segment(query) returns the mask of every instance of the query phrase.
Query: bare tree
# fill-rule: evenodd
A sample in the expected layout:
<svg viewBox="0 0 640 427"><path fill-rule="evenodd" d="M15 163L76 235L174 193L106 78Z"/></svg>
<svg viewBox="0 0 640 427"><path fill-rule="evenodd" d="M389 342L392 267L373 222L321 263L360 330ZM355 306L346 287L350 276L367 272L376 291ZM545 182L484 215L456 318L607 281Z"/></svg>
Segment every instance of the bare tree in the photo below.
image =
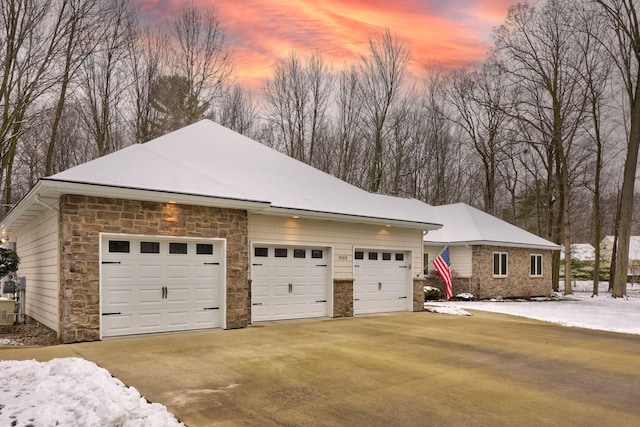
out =
<svg viewBox="0 0 640 427"><path fill-rule="evenodd" d="M356 185L361 184L356 181L356 170L358 164L362 164L362 160L359 155L363 141L360 124L363 106L360 98L357 94L359 85L357 71L353 66L339 72L336 100L337 114L334 129L334 140L337 145L337 165L334 173L338 178Z"/></svg>
<svg viewBox="0 0 640 427"><path fill-rule="evenodd" d="M257 105L250 93L244 91L240 85L234 85L230 90L226 91L226 94L222 101L217 117L220 124L239 133L252 137L254 134L258 119Z"/></svg>
<svg viewBox="0 0 640 427"><path fill-rule="evenodd" d="M505 151L501 148L506 142L504 130L509 119L507 111L511 102L506 100L507 94L506 80L499 67L487 62L481 71L473 72L462 70L453 73L450 80L448 97L458 114L453 117L454 122L464 130L481 162L484 179L483 194L485 212L495 215L495 202L497 189L498 165L502 160L501 156Z"/></svg>
<svg viewBox="0 0 640 427"><path fill-rule="evenodd" d="M629 259L629 249L635 185L638 156L640 144L640 25L637 14L637 5L635 0L594 0L599 10L604 12L610 31L610 37L603 39L603 47L608 50L610 60L615 64L627 97L628 106L630 111L626 158L620 197L619 212L618 242L615 260L615 274L612 292L612 297L625 297Z"/></svg>
<svg viewBox="0 0 640 427"><path fill-rule="evenodd" d="M309 164L314 164L314 156L319 135L319 130L323 127L327 117L327 111L330 99L332 78L328 67L320 56L312 55L307 58L302 59L293 51L286 59L278 63L274 71L274 76L266 81L264 92L267 103L267 118L278 131L278 136L283 141L285 151L289 156Z"/></svg>
<svg viewBox="0 0 640 427"><path fill-rule="evenodd" d="M64 2L66 9L64 17L62 36L66 39L64 43L64 49L61 56L62 68L59 85L57 102L54 110L54 114L46 157L44 174L48 176L55 172L54 167L54 155L58 138L58 132L66 102L68 88L73 78L95 46L94 32L99 30L98 20L100 16L97 12L98 4L97 0L70 0Z"/></svg>
<svg viewBox="0 0 640 427"><path fill-rule="evenodd" d="M195 1L191 1L180 11L173 24L172 38L170 42L173 63L177 74L186 78L188 86L188 92L184 97L187 101L184 119L184 124L191 124L204 117L208 108L214 108L222 97L227 86L227 81L231 73L231 64L225 43L225 33L217 14L215 8L198 8Z"/></svg>
<svg viewBox="0 0 640 427"><path fill-rule="evenodd" d="M577 47L572 21L577 4L570 0L549 0L538 9L526 3L510 7L506 23L495 31L496 51L502 58L505 69L523 90L517 108L517 118L540 134L553 151L555 181L560 207L558 214L558 228L560 232L556 241L563 243L566 255L571 253L570 178L569 173L570 153L576 134L580 130L584 115L586 99L578 70L581 66L582 58ZM565 294L572 294L570 256L565 258ZM537 140L530 140L530 144L538 144Z"/></svg>
<svg viewBox="0 0 640 427"><path fill-rule="evenodd" d="M96 47L83 66L80 73L81 84L80 113L92 139L97 148L97 155L102 156L121 148L124 143L124 118L122 113L124 109L124 100L130 80L128 63L129 47L131 43L130 38L135 36L136 17L129 0L114 0L108 4L101 4L105 7L101 10L101 28L96 33L97 40Z"/></svg>
<svg viewBox="0 0 640 427"><path fill-rule="evenodd" d="M135 143L144 143L163 134L164 130L157 110L153 108L152 102L153 90L161 80L162 75L167 66L167 57L168 39L166 35L147 27L136 32L134 36L128 39L128 48L129 52L128 59L132 75L131 95L133 111L133 134ZM137 25L134 29L138 29Z"/></svg>
<svg viewBox="0 0 640 427"><path fill-rule="evenodd" d="M0 2L0 55L1 59L0 90L0 178L3 182L3 203L5 207L13 202L12 184L14 161L20 137L30 127L37 126L39 121L33 108L52 87L59 83L59 74L54 69L56 62L65 47L68 1L58 1L44 0L37 2L29 0L7 0Z"/></svg>
<svg viewBox="0 0 640 427"><path fill-rule="evenodd" d="M401 92L405 71L410 58L410 53L407 47L387 29L386 31L373 37L369 41L369 53L360 55L359 70L359 93L361 101L364 123L367 135L373 146L369 166L369 177L368 190L377 193L381 188L384 172L383 166L388 117L398 101Z"/></svg>
<svg viewBox="0 0 640 427"><path fill-rule="evenodd" d="M596 8L588 7L578 13L580 18L576 21L578 36L578 46L583 57L583 66L578 70L586 86L586 93L588 104L588 119L585 124L587 140L591 142L590 147L592 152L595 156L592 169L589 174L593 179L586 185L592 192L592 202L593 244L595 251L593 278L593 295L598 295L601 256L600 243L602 239L602 214L601 210L602 190L602 179L604 164L604 149L612 131L611 126L607 126L608 119L612 112L609 104L611 96L609 91L612 68L612 64L601 41L606 33L605 20Z"/></svg>

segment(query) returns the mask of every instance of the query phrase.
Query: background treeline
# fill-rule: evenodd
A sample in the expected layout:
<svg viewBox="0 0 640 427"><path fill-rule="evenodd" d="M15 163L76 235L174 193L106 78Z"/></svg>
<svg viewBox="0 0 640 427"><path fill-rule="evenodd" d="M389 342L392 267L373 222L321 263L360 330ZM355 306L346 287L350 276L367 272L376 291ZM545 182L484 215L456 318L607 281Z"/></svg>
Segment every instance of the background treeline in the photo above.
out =
<svg viewBox="0 0 640 427"><path fill-rule="evenodd" d="M640 233L632 207L640 125L639 73L640 43L635 0L556 0L524 2L511 8L504 23L493 31L493 47L477 69L440 70L432 66L420 75L410 74L411 50L391 29L371 34L367 48L352 65L329 64L321 55L292 52L275 63L274 70L258 91L240 87L234 79L233 53L225 39L224 24L213 9L200 7L194 2L186 4L172 20L156 27L147 25L130 0L3 0L0 4L0 192L5 212L41 178L132 144L144 142L206 117L366 190L420 199L433 205L465 202L568 247L571 242L597 242L607 234Z"/></svg>

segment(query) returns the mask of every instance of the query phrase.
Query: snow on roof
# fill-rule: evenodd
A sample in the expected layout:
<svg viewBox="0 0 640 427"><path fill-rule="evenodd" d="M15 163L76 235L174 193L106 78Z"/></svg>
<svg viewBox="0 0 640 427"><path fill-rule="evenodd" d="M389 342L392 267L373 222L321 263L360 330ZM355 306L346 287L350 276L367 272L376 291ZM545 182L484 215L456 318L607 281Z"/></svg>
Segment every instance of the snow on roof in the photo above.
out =
<svg viewBox="0 0 640 427"><path fill-rule="evenodd" d="M461 244L507 246L547 249L561 249L558 245L477 209L463 203L453 204L433 207L439 223L444 224L441 229L428 232L424 237L424 242L428 244L432 243L440 245L445 244Z"/></svg>
<svg viewBox="0 0 640 427"><path fill-rule="evenodd" d="M587 243L576 243L571 245L571 258L575 260L582 261L595 261L595 249L591 244ZM564 260L564 246L561 250L560 258Z"/></svg>
<svg viewBox="0 0 640 427"><path fill-rule="evenodd" d="M381 222L392 221L432 229L439 227L431 206L416 200L372 194L287 156L209 120L204 120L140 145L134 145L44 179L50 182L67 182L143 190L266 203L265 213L319 213L344 217L373 218Z"/></svg>
<svg viewBox="0 0 640 427"><path fill-rule="evenodd" d="M630 236L629 253L629 260L640 260L640 236ZM614 236L606 236L601 242L601 244L607 241L612 244L614 240Z"/></svg>

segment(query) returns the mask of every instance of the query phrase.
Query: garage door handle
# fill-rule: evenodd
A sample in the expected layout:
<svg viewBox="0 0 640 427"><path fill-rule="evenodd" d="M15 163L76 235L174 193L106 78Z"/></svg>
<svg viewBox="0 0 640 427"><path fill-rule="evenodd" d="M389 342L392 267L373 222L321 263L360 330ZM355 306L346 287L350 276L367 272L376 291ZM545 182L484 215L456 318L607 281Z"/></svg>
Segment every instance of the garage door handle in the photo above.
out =
<svg viewBox="0 0 640 427"><path fill-rule="evenodd" d="M120 315L121 315L121 312L111 312L109 313L102 313L102 316Z"/></svg>
<svg viewBox="0 0 640 427"><path fill-rule="evenodd" d="M288 285L289 289L289 293L292 293L292 288L293 286L290 282Z"/></svg>
<svg viewBox="0 0 640 427"><path fill-rule="evenodd" d="M380 281L378 284L378 290L381 290L382 286L382 284Z"/></svg>
<svg viewBox="0 0 640 427"><path fill-rule="evenodd" d="M398 297L398 299L407 299L407 297L405 296L401 297Z"/></svg>
<svg viewBox="0 0 640 427"><path fill-rule="evenodd" d="M217 310L220 308L218 307L205 307L204 310Z"/></svg>
<svg viewBox="0 0 640 427"><path fill-rule="evenodd" d="M354 301L360 301L360 299L359 298L355 298Z"/></svg>
<svg viewBox="0 0 640 427"><path fill-rule="evenodd" d="M119 261L102 261L102 264L121 264L121 262Z"/></svg>
<svg viewBox="0 0 640 427"><path fill-rule="evenodd" d="M325 264L323 265L316 265L316 267L327 267L327 265Z"/></svg>
<svg viewBox="0 0 640 427"><path fill-rule="evenodd" d="M254 303L251 305L256 306L262 306L262 303Z"/></svg>
<svg viewBox="0 0 640 427"><path fill-rule="evenodd" d="M204 265L220 265L220 263L218 262L205 262Z"/></svg>
<svg viewBox="0 0 640 427"><path fill-rule="evenodd" d="M259 264L256 263L252 264L252 266L262 266L262 264Z"/></svg>
<svg viewBox="0 0 640 427"><path fill-rule="evenodd" d="M316 300L316 303L325 303L328 301L326 300Z"/></svg>

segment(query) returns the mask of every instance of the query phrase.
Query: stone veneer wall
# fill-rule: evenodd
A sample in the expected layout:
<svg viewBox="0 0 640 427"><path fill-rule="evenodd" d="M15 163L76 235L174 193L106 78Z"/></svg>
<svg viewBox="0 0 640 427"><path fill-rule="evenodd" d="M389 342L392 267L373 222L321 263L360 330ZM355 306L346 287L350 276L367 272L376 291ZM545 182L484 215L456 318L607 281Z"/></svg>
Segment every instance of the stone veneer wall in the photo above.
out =
<svg viewBox="0 0 640 427"><path fill-rule="evenodd" d="M334 279L333 300L333 317L337 318L340 317L353 317L354 315L353 299L354 299L353 287L354 279Z"/></svg>
<svg viewBox="0 0 640 427"><path fill-rule="evenodd" d="M552 251L526 248L482 246L473 246L472 251L473 274L471 286L472 292L478 299L497 298L527 298L535 296L549 296L551 292ZM493 276L493 252L508 252L508 262L507 277L499 278ZM531 277L530 272L530 256L534 254L541 254L543 258L543 277Z"/></svg>
<svg viewBox="0 0 640 427"><path fill-rule="evenodd" d="M424 311L424 287L428 282L426 278L413 278L413 311L415 312L420 311Z"/></svg>
<svg viewBox="0 0 640 427"><path fill-rule="evenodd" d="M106 198L72 195L62 195L60 202L60 311L61 339L66 343L99 340L99 274L100 232L168 236L181 236L207 238L227 238L226 306L227 328L239 328L247 326L251 320L251 291L248 279L248 243L247 238L248 220L246 211L218 208Z"/></svg>

